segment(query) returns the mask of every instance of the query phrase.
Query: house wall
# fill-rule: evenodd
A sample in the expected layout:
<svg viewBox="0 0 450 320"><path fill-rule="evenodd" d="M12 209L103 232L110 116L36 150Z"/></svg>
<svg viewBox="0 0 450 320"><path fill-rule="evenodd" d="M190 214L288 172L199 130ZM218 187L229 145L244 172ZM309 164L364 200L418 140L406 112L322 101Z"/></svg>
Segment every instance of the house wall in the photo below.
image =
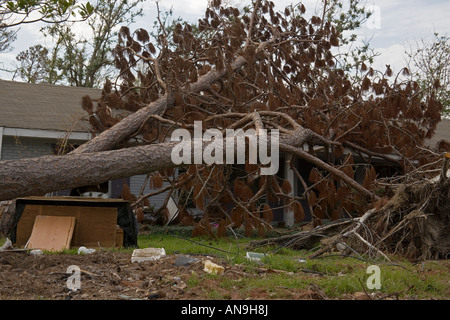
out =
<svg viewBox="0 0 450 320"><path fill-rule="evenodd" d="M0 160L13 160L44 156L45 155L50 155L53 153L54 147L57 141L53 139L36 138L26 137L3 136L1 148ZM145 175L138 175L130 178L130 187L131 193L137 196L139 195L141 188L145 180ZM156 209L160 208L163 204L167 195L167 192L155 196L150 198L149 197L150 202ZM143 194L155 191L150 189L148 184L147 184ZM69 195L69 190L58 192L58 195ZM122 184L122 180L120 180L120 185ZM168 184L165 183L163 187L164 187Z"/></svg>
<svg viewBox="0 0 450 320"><path fill-rule="evenodd" d="M142 187L145 181L146 175L137 175L130 178L130 189L131 193L137 197L139 196ZM149 198L150 205L154 207L154 209L158 209L163 205L165 200L168 193L168 191L165 192L154 196L153 196ZM147 181L143 194L147 194L158 190L152 189L150 189L149 182ZM169 185L168 181L163 183L163 188Z"/></svg>
<svg viewBox="0 0 450 320"><path fill-rule="evenodd" d="M30 138L21 137L21 138L9 136L3 136L2 151L0 160L12 160L29 158L52 154L53 150L53 146L56 142L48 139Z"/></svg>

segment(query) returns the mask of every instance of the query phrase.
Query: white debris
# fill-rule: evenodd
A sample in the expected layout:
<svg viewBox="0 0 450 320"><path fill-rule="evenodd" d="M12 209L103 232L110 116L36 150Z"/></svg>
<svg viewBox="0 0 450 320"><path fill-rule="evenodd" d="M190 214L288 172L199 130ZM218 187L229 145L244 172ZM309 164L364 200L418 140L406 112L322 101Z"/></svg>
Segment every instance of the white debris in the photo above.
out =
<svg viewBox="0 0 450 320"><path fill-rule="evenodd" d="M83 246L81 246L78 250L78 254L91 254L95 252L97 251L94 249L89 249Z"/></svg>
<svg viewBox="0 0 450 320"><path fill-rule="evenodd" d="M225 268L217 264L216 264L209 260L206 260L202 263L204 263L204 268L203 270L208 273L215 274L223 274L225 269Z"/></svg>
<svg viewBox="0 0 450 320"><path fill-rule="evenodd" d="M136 249L134 250L131 258L131 263L135 262L150 261L157 260L166 255L165 249L163 248L145 248L143 249Z"/></svg>
<svg viewBox="0 0 450 320"><path fill-rule="evenodd" d="M253 252L247 252L246 254L246 258L251 261L261 261L265 256L266 258L266 254Z"/></svg>

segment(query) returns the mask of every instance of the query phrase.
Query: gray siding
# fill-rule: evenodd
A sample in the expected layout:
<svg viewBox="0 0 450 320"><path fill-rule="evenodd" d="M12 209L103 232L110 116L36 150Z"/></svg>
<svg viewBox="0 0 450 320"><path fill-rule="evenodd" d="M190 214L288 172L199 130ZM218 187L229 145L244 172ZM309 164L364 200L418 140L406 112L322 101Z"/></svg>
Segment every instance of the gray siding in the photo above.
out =
<svg viewBox="0 0 450 320"><path fill-rule="evenodd" d="M1 160L12 160L36 157L52 154L56 141L51 139L46 139L22 137L3 136L3 143L2 147ZM130 189L132 194L138 196L145 180L146 175L138 175L130 178ZM163 193L149 198L150 203L155 209L159 209L163 205L168 192ZM148 183L147 183L144 190L144 194L156 191L158 190L151 190ZM162 187L166 187L168 184L166 181Z"/></svg>
<svg viewBox="0 0 450 320"><path fill-rule="evenodd" d="M130 182L130 189L131 193L137 197L138 197L141 189L145 181L146 175L139 175L131 177ZM152 197L148 198L150 203L154 208L154 209L158 209L163 205L165 200L168 193L168 191L165 192ZM158 191L154 189L150 189L149 184L147 181L143 194L145 194ZM169 183L165 182L164 181L163 187L165 187L169 185Z"/></svg>
<svg viewBox="0 0 450 320"><path fill-rule="evenodd" d="M0 160L12 160L29 158L52 154L55 141L47 139L26 138L24 137L21 138L8 136L3 136L3 142L2 151Z"/></svg>

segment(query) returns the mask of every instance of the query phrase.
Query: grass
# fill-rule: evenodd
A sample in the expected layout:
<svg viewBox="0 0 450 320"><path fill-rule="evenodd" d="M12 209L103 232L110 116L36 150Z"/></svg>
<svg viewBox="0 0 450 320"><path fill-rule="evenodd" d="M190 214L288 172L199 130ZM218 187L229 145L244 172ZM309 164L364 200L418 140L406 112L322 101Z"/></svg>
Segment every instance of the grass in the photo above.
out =
<svg viewBox="0 0 450 320"><path fill-rule="evenodd" d="M167 253L200 254L212 255L223 259L230 264L239 264L244 266L244 271L256 275L253 277L243 278L238 282L225 277L220 278L219 286L223 289L223 293L216 291L209 293L211 299L227 299L230 291L239 290L243 296L248 295L257 288L266 288L273 298L283 298L290 290L306 290L312 286L319 287L325 295L331 298L338 298L358 292L377 293L382 296L396 296L400 298L429 299L450 299L449 279L448 274L450 267L449 261L427 261L422 264L414 264L401 258L395 259L395 263L389 264L381 261L377 262L363 261L354 257L328 256L315 259L306 259L307 252L292 250L285 248L264 247L254 251L267 254L265 258L259 263L250 261L245 258L249 242L256 239L230 237L225 239L215 240L207 238L192 238L160 229L139 237L139 247L164 247ZM380 267L380 276L381 288L370 290L367 286L367 281L371 274L367 272L368 266L374 264ZM191 287L199 286L204 280L213 279L220 276L205 274L192 275L187 284ZM263 277L257 276L259 268L283 271L278 273L268 273Z"/></svg>
<svg viewBox="0 0 450 320"><path fill-rule="evenodd" d="M426 299L450 299L449 275L450 261L426 261L422 263L415 264L400 258L393 257L394 263L364 261L358 258L337 256L331 255L314 259L306 259L308 252L292 250L285 248L264 247L253 251L265 253L266 257L260 262L248 261L245 256L248 250L247 246L252 239L239 236L238 238L230 237L216 240L208 238L191 238L188 230L173 228L155 227L150 233L138 235L138 246L142 248L149 247L164 248L167 254L186 254L207 255L215 257L229 265L240 264L249 276L236 279L204 273L192 274L186 282L188 288L201 288L204 281L216 281L219 290L210 290L207 294L210 299L230 299L233 292L237 292L244 297L253 295L255 291L264 290L274 299L291 298L294 291L309 290L313 286L320 289L328 298L344 298L357 292L377 293L382 296L395 296L401 298ZM373 264L379 265L381 288L369 290L366 283L371 274L367 274L367 267ZM70 249L57 254L77 254L77 249ZM111 249L131 253L133 248ZM261 269L266 270L276 270L277 272L266 272L261 276ZM0 239L1 246L5 239Z"/></svg>

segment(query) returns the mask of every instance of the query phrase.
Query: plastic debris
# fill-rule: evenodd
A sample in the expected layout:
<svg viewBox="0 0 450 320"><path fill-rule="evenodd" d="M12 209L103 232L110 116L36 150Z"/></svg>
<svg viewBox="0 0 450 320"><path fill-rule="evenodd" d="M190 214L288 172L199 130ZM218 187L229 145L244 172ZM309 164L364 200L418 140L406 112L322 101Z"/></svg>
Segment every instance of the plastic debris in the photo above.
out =
<svg viewBox="0 0 450 320"><path fill-rule="evenodd" d="M251 261L261 261L265 256L266 258L266 254L253 252L247 252L246 254L246 258Z"/></svg>
<svg viewBox="0 0 450 320"><path fill-rule="evenodd" d="M143 249L135 249L132 254L131 261L132 263L135 262L152 261L157 260L166 255L165 249L163 248L145 248Z"/></svg>
<svg viewBox="0 0 450 320"><path fill-rule="evenodd" d="M211 274L223 274L224 270L225 270L224 267L221 266L216 264L209 260L205 260L204 263L204 271Z"/></svg>
<svg viewBox="0 0 450 320"><path fill-rule="evenodd" d="M43 251L39 249L34 249L36 250L31 250L30 253L32 255L42 255L43 253Z"/></svg>
<svg viewBox="0 0 450 320"><path fill-rule="evenodd" d="M198 261L198 259L186 256L184 256L180 255L179 257L178 255L174 263L175 266L188 266Z"/></svg>
<svg viewBox="0 0 450 320"><path fill-rule="evenodd" d="M83 246L81 246L78 250L78 254L91 254L95 252L97 251L94 249L89 249Z"/></svg>

